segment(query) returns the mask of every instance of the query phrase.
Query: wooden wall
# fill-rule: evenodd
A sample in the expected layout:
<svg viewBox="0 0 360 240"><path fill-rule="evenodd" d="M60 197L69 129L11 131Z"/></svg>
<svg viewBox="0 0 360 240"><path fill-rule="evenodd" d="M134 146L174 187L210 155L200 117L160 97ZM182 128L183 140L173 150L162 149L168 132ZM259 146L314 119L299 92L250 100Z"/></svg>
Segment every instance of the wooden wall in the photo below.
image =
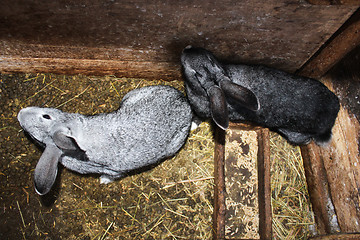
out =
<svg viewBox="0 0 360 240"><path fill-rule="evenodd" d="M354 6L325 6L311 5L305 1L291 0L249 0L241 1L233 0L211 1L143 0L121 1L102 0L56 1L36 0L32 1L20 0L2 0L0 8L0 72L48 72L69 74L110 75L134 77L173 79L181 77L180 71L179 56L183 48L189 44L205 47L212 51L223 60L262 63L292 72L298 69L326 42L353 13L358 8Z"/></svg>

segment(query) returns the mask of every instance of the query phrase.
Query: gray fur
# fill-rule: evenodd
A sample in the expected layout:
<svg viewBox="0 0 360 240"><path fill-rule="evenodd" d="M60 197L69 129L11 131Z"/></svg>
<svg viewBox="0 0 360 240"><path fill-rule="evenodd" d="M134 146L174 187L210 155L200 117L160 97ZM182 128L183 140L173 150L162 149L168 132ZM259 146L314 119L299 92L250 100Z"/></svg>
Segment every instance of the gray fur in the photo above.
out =
<svg viewBox="0 0 360 240"><path fill-rule="evenodd" d="M55 156L59 158L59 162L67 168L82 174L96 173L101 175L101 182L106 183L124 176L130 171L152 165L175 154L183 145L188 135L191 124L192 112L186 98L177 90L168 86L151 86L131 91L124 97L118 110L112 113L87 116L79 114L63 112L57 109L49 108L28 107L21 110L18 115L18 119L22 127L34 139L45 146L44 154L36 170L35 187L39 194L47 194L56 178L56 169L45 169L51 166L57 166L54 162L48 163Z"/></svg>
<svg viewBox="0 0 360 240"><path fill-rule="evenodd" d="M331 137L331 131L339 110L339 101L335 94L317 80L298 76L264 66L237 64L222 64L215 58L211 52L201 48L194 48L190 46L184 49L181 58L184 73L186 90L192 108L199 117L206 118L212 117L219 126L218 122L226 122L227 116L230 121L250 121L277 131L294 144L306 144L313 139L319 144L329 141ZM210 100L209 90L213 85L221 87L227 102L228 114L223 121L219 119L214 119L214 111L222 112L217 109L212 109L214 97ZM217 101L222 103L220 93Z"/></svg>

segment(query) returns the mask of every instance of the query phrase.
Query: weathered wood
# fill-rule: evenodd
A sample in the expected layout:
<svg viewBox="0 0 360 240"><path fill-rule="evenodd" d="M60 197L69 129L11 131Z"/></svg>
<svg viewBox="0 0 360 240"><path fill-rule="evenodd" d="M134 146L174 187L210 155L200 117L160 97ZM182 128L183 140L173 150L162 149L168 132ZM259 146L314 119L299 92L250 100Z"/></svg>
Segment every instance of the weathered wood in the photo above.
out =
<svg viewBox="0 0 360 240"><path fill-rule="evenodd" d="M310 4L319 5L349 5L360 6L360 0L307 0Z"/></svg>
<svg viewBox="0 0 360 240"><path fill-rule="evenodd" d="M56 74L64 74L71 75L75 74L90 75L112 75L120 77L124 77L125 76L133 78L160 79L168 80L181 79L181 70L179 65L169 62L131 61L108 60L76 59L46 58L26 58L4 57L0 57L0 69L2 69L2 73L14 73L18 72L35 73L39 73L50 72Z"/></svg>
<svg viewBox="0 0 360 240"><path fill-rule="evenodd" d="M264 183L258 182L258 176L263 173L258 174L257 157L259 148L258 143L258 134L256 131L252 131L236 129L227 129L225 139L225 187L226 193L225 204L226 208L225 221L225 235L226 239L260 239L259 228L259 185Z"/></svg>
<svg viewBox="0 0 360 240"><path fill-rule="evenodd" d="M359 139L360 133L360 108L358 102L360 85L359 64L358 60L360 56L360 48L356 48L354 53L350 53L329 72L322 80L329 88L336 92L339 97L342 106L337 118L336 123L332 131L334 136L328 146L320 147L314 144L310 144L301 148L302 152L310 196L319 233L322 234L330 234L336 232L360 232L360 195L359 191L360 181Z"/></svg>
<svg viewBox="0 0 360 240"><path fill-rule="evenodd" d="M318 79L325 74L337 63L342 59L353 49L360 44L360 8L352 16L334 35L322 48L321 47L317 53L297 72L301 75Z"/></svg>
<svg viewBox="0 0 360 240"><path fill-rule="evenodd" d="M257 159L258 163L259 190L259 214L260 212L259 221L259 229L260 239L264 240L268 240L272 239L272 219L271 196L271 187L270 172L271 168L270 159L270 149L269 130L263 127L258 133L258 144L259 146Z"/></svg>
<svg viewBox="0 0 360 240"><path fill-rule="evenodd" d="M351 52L329 72L329 77L332 83L334 91L340 98L342 105L360 121L360 84L360 45Z"/></svg>
<svg viewBox="0 0 360 240"><path fill-rule="evenodd" d="M100 0L88 0L79 2L59 1L36 1L3 0L0 9L0 58L0 72L51 72L71 74L81 73L102 75L107 74L130 77L143 77L170 79L179 78L179 56L183 48L189 44L205 47L212 51L223 60L236 62L261 63L292 72L302 66L317 50L346 20L357 8L352 6L319 7L295 0L270 1L250 0L239 2L235 0L224 0L215 2L203 1L192 2L171 0L164 2L159 0L116 1L105 2Z"/></svg>
<svg viewBox="0 0 360 240"><path fill-rule="evenodd" d="M215 174L216 172L215 181L216 185L215 190L214 228L215 230L214 239L271 239L272 228L271 209L270 163L269 130L246 124L237 124L231 123L226 135L222 135L220 128L216 130L216 135ZM225 206L224 211L219 209L222 204ZM218 189L223 184L224 189ZM224 173L223 177L218 175ZM226 139L225 144L221 143ZM220 155L224 151L224 155Z"/></svg>
<svg viewBox="0 0 360 240"><path fill-rule="evenodd" d="M322 157L326 171L332 200L341 232L360 232L360 210L359 206L360 202L360 195L359 191L360 181L360 165L358 147L359 131L360 127L357 121L350 116L345 109L341 109L338 116L337 123L333 129L333 139L328 147L320 148L320 153Z"/></svg>
<svg viewBox="0 0 360 240"><path fill-rule="evenodd" d="M225 158L224 160L225 154L225 131L217 127L215 129L215 143L214 166L214 177L215 181L214 196L214 214L213 221L214 239L220 240L225 238L225 216L226 212L225 197L225 173L224 166Z"/></svg>
<svg viewBox="0 0 360 240"><path fill-rule="evenodd" d="M333 140L329 147L321 149L324 160L324 165L327 172L330 189L340 228L342 232L360 232L360 157L359 153L360 123L359 125L360 115L359 95L360 89L360 71L359 67L360 51L360 45L350 53L329 72L322 81L331 82L331 87L339 97L342 107L338 115L337 123L333 129Z"/></svg>
<svg viewBox="0 0 360 240"><path fill-rule="evenodd" d="M310 238L310 240L359 240L360 238L360 234L332 234L334 235L318 236Z"/></svg>
<svg viewBox="0 0 360 240"><path fill-rule="evenodd" d="M300 147L302 155L308 190L317 227L317 234L326 234L338 232L340 229L334 207L329 187L328 178L321 153L320 149L315 143L311 143Z"/></svg>

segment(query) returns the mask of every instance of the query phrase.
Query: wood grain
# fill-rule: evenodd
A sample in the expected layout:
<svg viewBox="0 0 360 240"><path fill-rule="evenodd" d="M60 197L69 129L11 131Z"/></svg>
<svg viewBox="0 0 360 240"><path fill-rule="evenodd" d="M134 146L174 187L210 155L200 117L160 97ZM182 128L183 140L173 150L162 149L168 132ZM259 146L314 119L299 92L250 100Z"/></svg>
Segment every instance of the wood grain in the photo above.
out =
<svg viewBox="0 0 360 240"><path fill-rule="evenodd" d="M212 51L221 59L226 61L264 64L292 72L301 67L349 17L357 8L353 6L317 6L294 0L269 1L249 0L239 2L235 0L209 1L199 1L195 2L170 0L165 2L158 0L115 1L85 0L73 2L69 1L45 1L3 0L0 10L0 57L6 61L0 61L0 72L53 72L71 74L79 73L104 75L109 74L127 77L143 77L170 79L179 78L180 61L179 57L183 48L189 44L207 48ZM97 60L101 62L101 66L97 63L89 60Z"/></svg>

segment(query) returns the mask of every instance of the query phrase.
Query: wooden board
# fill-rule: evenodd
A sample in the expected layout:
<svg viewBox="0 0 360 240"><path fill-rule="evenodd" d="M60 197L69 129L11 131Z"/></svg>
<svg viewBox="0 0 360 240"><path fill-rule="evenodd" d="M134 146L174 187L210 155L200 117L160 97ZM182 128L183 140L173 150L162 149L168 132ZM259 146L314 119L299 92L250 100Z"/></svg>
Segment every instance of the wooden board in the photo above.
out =
<svg viewBox="0 0 360 240"><path fill-rule="evenodd" d="M189 44L205 47L211 50L222 59L234 62L260 63L290 71L294 71L302 66L350 16L356 10L356 6L314 6L303 1L291 0L272 1L248 0L244 1L226 0L211 2L205 0L195 2L170 0L165 2L160 0L113 1L85 0L73 2L65 1L41 1L3 0L0 9L0 72L48 72L72 74L107 75L111 74L118 76L172 79L181 77L179 58L182 49Z"/></svg>
<svg viewBox="0 0 360 240"><path fill-rule="evenodd" d="M355 234L334 234L323 236L317 236L309 239L312 240L356 240L360 239L360 234L353 233Z"/></svg>
<svg viewBox="0 0 360 240"><path fill-rule="evenodd" d="M352 5L359 6L360 4L360 0L308 0L306 1L312 4L321 5Z"/></svg>
<svg viewBox="0 0 360 240"><path fill-rule="evenodd" d="M318 79L328 72L337 63L342 59L356 47L360 44L360 9L355 12L337 32L316 52L312 58L298 70L298 73L305 76L314 78Z"/></svg>
<svg viewBox="0 0 360 240"><path fill-rule="evenodd" d="M214 211L215 217L214 227L216 239L271 239L271 201L270 178L270 160L268 140L268 129L253 128L245 125L233 125L225 133L217 128L216 140L216 149L221 151L216 151L215 158L215 181L216 185L215 192L215 207Z"/></svg>
<svg viewBox="0 0 360 240"><path fill-rule="evenodd" d="M258 180L257 161L258 149L257 132L255 131L240 130L236 129L229 129L226 131L225 148L225 189L226 193L225 204L226 208L225 223L225 235L227 239L260 239L259 230L259 218L258 187L259 183Z"/></svg>

